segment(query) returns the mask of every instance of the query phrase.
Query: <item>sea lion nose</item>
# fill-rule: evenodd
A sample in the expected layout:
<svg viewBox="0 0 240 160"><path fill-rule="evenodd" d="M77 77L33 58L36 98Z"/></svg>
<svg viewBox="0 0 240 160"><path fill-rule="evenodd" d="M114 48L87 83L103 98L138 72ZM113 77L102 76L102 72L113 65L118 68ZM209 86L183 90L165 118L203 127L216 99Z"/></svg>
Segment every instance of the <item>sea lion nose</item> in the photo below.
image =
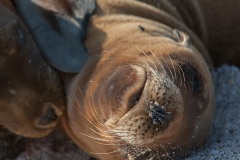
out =
<svg viewBox="0 0 240 160"><path fill-rule="evenodd" d="M173 116L172 112L168 112L166 111L166 107L160 105L158 104L160 103L151 101L150 103L149 110L149 115L152 119L153 125L157 125L161 127L161 129L163 129L167 128L170 122L173 118Z"/></svg>

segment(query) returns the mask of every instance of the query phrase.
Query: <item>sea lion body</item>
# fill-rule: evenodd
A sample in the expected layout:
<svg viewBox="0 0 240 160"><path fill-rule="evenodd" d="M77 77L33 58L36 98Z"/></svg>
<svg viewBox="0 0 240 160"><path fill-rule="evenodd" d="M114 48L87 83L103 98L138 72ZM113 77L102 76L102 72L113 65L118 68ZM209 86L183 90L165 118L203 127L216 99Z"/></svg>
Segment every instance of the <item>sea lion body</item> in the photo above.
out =
<svg viewBox="0 0 240 160"><path fill-rule="evenodd" d="M57 123L60 115L61 115L64 109L64 95L59 78L55 72L45 61L42 57L30 34L24 24L19 17L13 5L7 0L0 1L0 89L1 87L0 96L0 125L6 128L16 134L27 137L41 137L47 135L53 130Z"/></svg>

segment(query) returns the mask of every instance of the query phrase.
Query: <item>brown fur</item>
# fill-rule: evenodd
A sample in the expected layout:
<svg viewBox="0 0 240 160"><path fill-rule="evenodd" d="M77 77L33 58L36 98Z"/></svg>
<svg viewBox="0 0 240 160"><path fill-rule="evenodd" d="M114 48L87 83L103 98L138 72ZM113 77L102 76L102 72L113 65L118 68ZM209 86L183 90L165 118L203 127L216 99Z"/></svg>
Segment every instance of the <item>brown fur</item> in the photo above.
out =
<svg viewBox="0 0 240 160"><path fill-rule="evenodd" d="M194 0L157 0L97 0L97 8L89 23L86 44L89 53L91 57L85 66L75 78L71 79L63 78L68 89L67 94L69 99L66 112L62 118L62 122L64 129L77 145L89 153L100 159L154 159L176 157L188 154L189 151L202 145L208 137L214 112L214 94L212 81L210 73L212 66L211 56L215 65L225 62L238 62L238 55L234 55L239 51L239 40L240 26L238 10L240 3L236 0L218 2L205 0L200 1ZM160 125L154 122L152 107L161 107L165 112L165 116L169 114L173 116L168 120L162 120ZM55 4L49 3L39 3L39 5L56 12ZM60 12L68 12L68 3L61 1L60 6L66 7L60 8Z"/></svg>
<svg viewBox="0 0 240 160"><path fill-rule="evenodd" d="M0 3L0 75L0 125L19 135L29 137L39 137L44 136L51 132L57 123L58 120L63 111L64 107L63 93L59 78L53 70L46 63L43 59L32 38L28 31L18 16L9 0L2 0Z"/></svg>
<svg viewBox="0 0 240 160"><path fill-rule="evenodd" d="M156 159L186 155L190 150L203 144L208 136L214 111L214 97L213 86L209 70L213 66L204 44L208 41L207 29L202 13L199 8L193 9L196 19L190 18L186 19L184 14L172 9L167 1L161 1L167 11L132 0L97 0L97 9L89 24L86 45L91 58L83 69L71 83L67 93L69 100L66 114L62 119L63 126L70 137L84 150L100 159L130 159L146 157ZM175 114L173 119L166 128L153 125L152 120L149 116L149 107L152 100L163 106L167 106L167 111ZM192 82L187 69L189 66L193 67L198 75L202 84L199 93L193 93ZM193 8L198 6L197 1L188 2ZM172 81L176 85L172 88L169 86ZM135 100L136 96L141 93L140 99ZM188 40L188 35L192 43Z"/></svg>
<svg viewBox="0 0 240 160"><path fill-rule="evenodd" d="M208 136L214 112L214 91L210 73L212 67L211 56L216 66L225 62L238 62L239 42L240 24L238 20L240 16L239 12L240 2L235 0L218 2L205 0L201 1L193 0L186 0L182 1L174 0L167 1L139 0L97 0L97 8L89 23L86 44L88 51L92 57L83 69L71 83L67 93L70 98L68 103L67 110L62 119L62 123L66 131L76 144L89 153L100 159L147 159L172 158L187 155L189 151L202 145ZM153 124L149 107L153 101L157 102L157 106L167 106L166 110L174 115L173 119L163 127L165 121L163 121L162 128ZM169 86L170 81L174 83L173 88ZM209 57L208 49L211 53Z"/></svg>

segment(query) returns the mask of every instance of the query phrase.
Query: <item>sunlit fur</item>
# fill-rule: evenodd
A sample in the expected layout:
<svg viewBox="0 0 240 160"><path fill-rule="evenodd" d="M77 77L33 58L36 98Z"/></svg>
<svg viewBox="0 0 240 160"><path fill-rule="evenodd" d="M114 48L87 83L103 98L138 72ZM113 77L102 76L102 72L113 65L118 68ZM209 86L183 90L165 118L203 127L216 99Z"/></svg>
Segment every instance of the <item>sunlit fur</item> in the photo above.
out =
<svg viewBox="0 0 240 160"><path fill-rule="evenodd" d="M229 3L224 1L219 2L206 0L200 1L184 1L185 3L175 0L171 1L131 0L97 0L97 8L88 25L88 31L85 44L91 57L79 74L70 83L67 94L68 98L67 110L62 119L62 123L67 133L78 146L99 159L109 160L114 159L169 159L186 155L193 149L203 145L209 134L214 113L215 104L213 86L210 72L213 67L207 49L217 52L212 53L212 57L217 59L213 62L218 64L223 56L231 57L228 52L224 53L223 51L238 51L239 35L234 32L239 33L240 24L237 20L240 14L233 14L232 8L239 8L240 2L233 0ZM163 124L158 125L151 116L151 108L152 104L173 115L173 119L166 121L159 121ZM230 9L228 16L223 16ZM230 47L226 48L230 42ZM216 26L215 20L218 22Z"/></svg>
<svg viewBox="0 0 240 160"><path fill-rule="evenodd" d="M159 24L148 21L145 22L141 19L137 19L129 25L127 30L119 23L111 27L106 27L108 19L99 19L94 17L90 26L89 31L90 35L87 44L89 51L93 56L82 70L72 82L67 94L69 99L67 107L67 114L63 118L63 125L68 134L74 141L80 147L92 155L101 159L130 159L146 157L146 158L173 157L186 154L192 149L202 145L208 136L214 111L214 98L213 87L210 73L207 64L196 48L192 45L186 46L181 45L176 39L174 33L167 27L154 27ZM153 125L149 113L149 102L154 101L166 106L168 112L173 112L174 117L166 129ZM192 91L192 87L186 76L182 67L185 64L190 65L195 68L201 77L203 84L202 89L198 95L194 95ZM139 23L146 27L148 23L153 24L146 28L165 33L165 35L156 37L141 32L138 28ZM129 99L136 94L143 87L139 101L129 105ZM106 39L98 47L98 41L103 38L100 34L106 34ZM117 30L125 34L115 36L113 30Z"/></svg>

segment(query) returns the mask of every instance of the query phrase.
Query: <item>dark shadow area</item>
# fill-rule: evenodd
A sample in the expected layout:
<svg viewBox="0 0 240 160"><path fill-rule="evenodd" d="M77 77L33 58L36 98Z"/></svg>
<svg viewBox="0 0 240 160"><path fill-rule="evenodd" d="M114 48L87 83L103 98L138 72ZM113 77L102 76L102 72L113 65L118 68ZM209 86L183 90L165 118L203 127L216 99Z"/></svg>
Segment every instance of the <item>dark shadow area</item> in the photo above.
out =
<svg viewBox="0 0 240 160"><path fill-rule="evenodd" d="M1 128L0 131L0 158L1 160L14 159L22 152L25 150L26 140L27 139L22 138L19 136L15 135L11 133L5 129Z"/></svg>
<svg viewBox="0 0 240 160"><path fill-rule="evenodd" d="M61 7L58 11L54 12L42 6L36 4L29 0L14 0L15 6L23 20L28 27L35 41L47 62L52 66L57 69L64 72L71 73L76 73L80 71L83 66L89 58L89 56L84 45L84 41L86 33L86 29L88 20L95 7L95 4L93 0L85 1L74 1L66 7L67 3L63 4L67 11L61 11ZM48 3L52 1L47 2L42 3ZM57 3L59 2L51 2L53 3Z"/></svg>

